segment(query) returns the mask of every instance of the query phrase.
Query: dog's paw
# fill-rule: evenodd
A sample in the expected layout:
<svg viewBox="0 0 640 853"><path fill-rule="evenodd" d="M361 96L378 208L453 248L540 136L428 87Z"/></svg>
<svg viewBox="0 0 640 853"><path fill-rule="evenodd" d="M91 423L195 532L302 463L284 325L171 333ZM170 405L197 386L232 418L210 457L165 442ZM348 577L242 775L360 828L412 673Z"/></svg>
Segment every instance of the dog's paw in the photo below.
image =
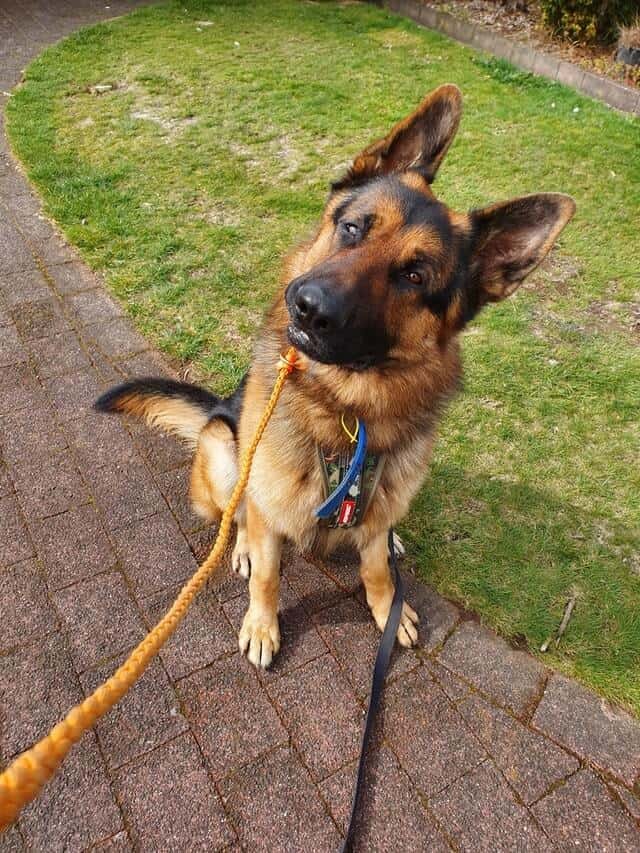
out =
<svg viewBox="0 0 640 853"><path fill-rule="evenodd" d="M245 615L239 636L239 646L242 654L246 653L249 660L256 667L268 668L280 647L280 635L277 614L270 618L263 613L255 614L249 609Z"/></svg>
<svg viewBox="0 0 640 853"><path fill-rule="evenodd" d="M393 534L393 543L396 556L400 558L404 557L406 553L405 547L399 535L394 531Z"/></svg>
<svg viewBox="0 0 640 853"><path fill-rule="evenodd" d="M419 623L419 616L411 606L404 602L403 609L397 634L397 639L400 644L406 648L410 648L416 645L418 641L418 634L417 627Z"/></svg>
<svg viewBox="0 0 640 853"><path fill-rule="evenodd" d="M242 541L239 536L233 550L231 560L232 570L247 580L250 576L251 570L251 564L248 545L244 539Z"/></svg>
<svg viewBox="0 0 640 853"><path fill-rule="evenodd" d="M417 627L419 623L419 617L415 610L404 601L401 615L400 624L396 636L399 644L406 648L410 648L416 645L418 641L418 634ZM390 607L390 606L383 611L379 610L375 611L372 610L372 614L380 631L384 631Z"/></svg>

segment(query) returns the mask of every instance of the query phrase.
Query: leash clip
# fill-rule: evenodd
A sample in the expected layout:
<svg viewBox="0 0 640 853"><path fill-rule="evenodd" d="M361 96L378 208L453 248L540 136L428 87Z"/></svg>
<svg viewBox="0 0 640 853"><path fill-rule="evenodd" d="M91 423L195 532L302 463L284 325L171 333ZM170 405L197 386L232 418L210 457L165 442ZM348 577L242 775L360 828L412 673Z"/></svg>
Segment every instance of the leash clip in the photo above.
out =
<svg viewBox="0 0 640 853"><path fill-rule="evenodd" d="M302 364L298 353L294 347L290 347L285 354L280 354L278 361L278 365L279 369L286 368L287 374L291 374L296 369L302 370L304 368Z"/></svg>

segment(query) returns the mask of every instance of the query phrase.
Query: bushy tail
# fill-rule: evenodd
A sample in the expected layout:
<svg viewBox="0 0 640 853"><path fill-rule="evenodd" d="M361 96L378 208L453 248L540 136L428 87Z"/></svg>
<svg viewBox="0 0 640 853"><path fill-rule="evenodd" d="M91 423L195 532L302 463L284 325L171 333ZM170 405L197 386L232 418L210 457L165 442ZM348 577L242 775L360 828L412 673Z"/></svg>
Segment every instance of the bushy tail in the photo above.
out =
<svg viewBox="0 0 640 853"><path fill-rule="evenodd" d="M94 408L99 411L109 413L125 413L138 417L150 425L176 435L185 440L193 450L196 446L199 434L209 420L212 413L221 401L217 396L200 387L186 383L160 378L143 378L128 382L110 389L95 402Z"/></svg>

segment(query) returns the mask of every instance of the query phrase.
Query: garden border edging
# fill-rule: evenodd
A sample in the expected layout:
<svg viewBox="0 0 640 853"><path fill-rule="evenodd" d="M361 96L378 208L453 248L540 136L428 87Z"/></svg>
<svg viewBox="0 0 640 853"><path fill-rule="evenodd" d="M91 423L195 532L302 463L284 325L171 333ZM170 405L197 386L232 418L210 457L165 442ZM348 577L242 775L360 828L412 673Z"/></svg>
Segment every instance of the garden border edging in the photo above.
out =
<svg viewBox="0 0 640 853"><path fill-rule="evenodd" d="M621 111L640 116L640 91L599 76L570 63L518 42L507 39L478 24L471 23L416 0L368 0L376 5L382 6L392 12L406 16L418 24L439 32L464 44L506 60L521 69L563 84Z"/></svg>

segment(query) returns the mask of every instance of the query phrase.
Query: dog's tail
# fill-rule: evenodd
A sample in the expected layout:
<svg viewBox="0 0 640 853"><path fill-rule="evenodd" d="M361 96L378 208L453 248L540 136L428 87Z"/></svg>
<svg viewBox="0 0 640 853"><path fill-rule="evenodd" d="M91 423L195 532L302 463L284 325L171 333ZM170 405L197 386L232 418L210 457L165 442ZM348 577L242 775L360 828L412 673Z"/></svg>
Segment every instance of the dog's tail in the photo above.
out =
<svg viewBox="0 0 640 853"><path fill-rule="evenodd" d="M196 447L200 433L222 402L219 397L200 387L182 382L159 378L142 378L116 386L105 393L93 404L96 410L107 413L126 413L144 420L147 424L178 436L186 441L192 449Z"/></svg>

